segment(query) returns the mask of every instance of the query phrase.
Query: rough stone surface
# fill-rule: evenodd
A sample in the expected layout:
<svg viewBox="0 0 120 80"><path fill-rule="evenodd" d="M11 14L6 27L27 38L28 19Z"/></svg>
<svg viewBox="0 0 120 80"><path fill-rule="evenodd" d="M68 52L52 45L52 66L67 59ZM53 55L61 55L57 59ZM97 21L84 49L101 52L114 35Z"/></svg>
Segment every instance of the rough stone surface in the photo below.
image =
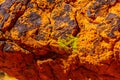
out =
<svg viewBox="0 0 120 80"><path fill-rule="evenodd" d="M120 80L120 35L120 0L0 0L0 71L5 72L11 76L15 77L19 80Z"/></svg>

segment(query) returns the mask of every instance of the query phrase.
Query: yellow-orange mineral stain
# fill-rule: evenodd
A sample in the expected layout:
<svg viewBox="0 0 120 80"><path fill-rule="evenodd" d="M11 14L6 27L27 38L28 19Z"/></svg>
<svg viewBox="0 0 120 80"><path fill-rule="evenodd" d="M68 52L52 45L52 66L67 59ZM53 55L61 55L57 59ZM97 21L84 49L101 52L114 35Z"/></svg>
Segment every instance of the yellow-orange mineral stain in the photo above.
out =
<svg viewBox="0 0 120 80"><path fill-rule="evenodd" d="M4 0L0 0L0 4L4 3L6 1Z"/></svg>

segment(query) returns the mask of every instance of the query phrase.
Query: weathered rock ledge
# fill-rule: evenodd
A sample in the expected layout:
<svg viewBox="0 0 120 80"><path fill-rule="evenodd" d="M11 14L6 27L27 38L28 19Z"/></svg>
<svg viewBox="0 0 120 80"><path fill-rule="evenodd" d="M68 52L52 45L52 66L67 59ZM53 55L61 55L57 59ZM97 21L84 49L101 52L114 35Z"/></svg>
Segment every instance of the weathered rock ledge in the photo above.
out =
<svg viewBox="0 0 120 80"><path fill-rule="evenodd" d="M15 77L19 80L120 80L120 35L120 0L0 0L0 70L5 72L11 76Z"/></svg>

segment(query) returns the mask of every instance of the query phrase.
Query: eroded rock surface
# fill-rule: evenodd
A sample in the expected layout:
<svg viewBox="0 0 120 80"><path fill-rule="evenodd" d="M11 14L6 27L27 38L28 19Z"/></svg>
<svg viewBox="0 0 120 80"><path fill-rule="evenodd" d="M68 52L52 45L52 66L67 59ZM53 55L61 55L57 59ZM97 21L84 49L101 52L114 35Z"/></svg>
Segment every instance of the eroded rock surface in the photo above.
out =
<svg viewBox="0 0 120 80"><path fill-rule="evenodd" d="M120 80L120 35L120 0L4 0L0 1L0 70L5 72L12 76L16 77L19 80Z"/></svg>

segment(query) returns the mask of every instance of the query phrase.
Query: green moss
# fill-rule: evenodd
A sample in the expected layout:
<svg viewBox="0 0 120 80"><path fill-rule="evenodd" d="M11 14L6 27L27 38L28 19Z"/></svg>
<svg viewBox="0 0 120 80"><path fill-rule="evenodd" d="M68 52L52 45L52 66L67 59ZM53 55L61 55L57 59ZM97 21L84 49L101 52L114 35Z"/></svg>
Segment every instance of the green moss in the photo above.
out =
<svg viewBox="0 0 120 80"><path fill-rule="evenodd" d="M78 38L70 35L66 38L64 39L59 38L58 41L58 43L62 50L63 49L66 51L71 50L73 54L74 53L77 53L78 52L77 49L77 43L78 45L77 41L78 43Z"/></svg>

